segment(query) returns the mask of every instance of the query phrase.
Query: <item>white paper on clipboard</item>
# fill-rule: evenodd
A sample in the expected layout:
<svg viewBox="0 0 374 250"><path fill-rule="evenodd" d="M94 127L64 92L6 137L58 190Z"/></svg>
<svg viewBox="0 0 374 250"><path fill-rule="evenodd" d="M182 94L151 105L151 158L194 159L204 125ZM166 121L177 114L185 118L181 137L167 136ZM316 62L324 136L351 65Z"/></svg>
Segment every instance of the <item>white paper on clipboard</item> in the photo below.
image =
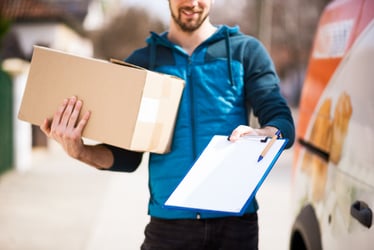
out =
<svg viewBox="0 0 374 250"><path fill-rule="evenodd" d="M265 137L246 137L233 143L227 140L227 136L217 136L213 137L209 144L184 178L165 203L165 207L203 211L205 210L218 212L240 214L244 212L246 206L254 197L256 192L263 182L282 152L287 142L287 139L279 139L275 142L262 160L257 162L259 156L264 148L270 140L263 142L260 141Z"/></svg>

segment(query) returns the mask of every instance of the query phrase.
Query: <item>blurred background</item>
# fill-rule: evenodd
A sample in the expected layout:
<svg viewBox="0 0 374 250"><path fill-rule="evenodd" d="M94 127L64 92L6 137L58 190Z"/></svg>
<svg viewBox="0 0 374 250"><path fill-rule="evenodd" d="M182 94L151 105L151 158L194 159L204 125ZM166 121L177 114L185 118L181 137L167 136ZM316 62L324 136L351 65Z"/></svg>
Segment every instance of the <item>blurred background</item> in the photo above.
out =
<svg viewBox="0 0 374 250"><path fill-rule="evenodd" d="M147 221L146 206L148 200L146 158L142 166L135 174L101 173L67 157L57 145L47 140L37 127L20 121L16 118L26 81L34 44L40 45L84 56L106 59L113 58L122 59L127 57L134 49L144 45L150 30L160 32L167 29L169 21L168 1L104 0L1 0L0 5L0 244L0 250L20 249L138 249L143 237L143 228ZM211 17L214 24L240 25L242 32L259 38L270 52L281 80L281 89L289 104L297 121L299 99L313 39L321 12L329 0L235 0L216 0ZM287 249L290 223L288 201L292 159L292 149L283 154L279 163L258 195L260 202L260 249Z"/></svg>

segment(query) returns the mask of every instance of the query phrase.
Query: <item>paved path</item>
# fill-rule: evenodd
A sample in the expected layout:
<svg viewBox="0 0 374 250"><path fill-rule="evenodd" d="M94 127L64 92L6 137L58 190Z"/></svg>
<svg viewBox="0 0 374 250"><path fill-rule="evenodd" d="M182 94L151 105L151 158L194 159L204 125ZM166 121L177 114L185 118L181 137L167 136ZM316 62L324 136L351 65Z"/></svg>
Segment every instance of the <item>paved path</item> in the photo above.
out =
<svg viewBox="0 0 374 250"><path fill-rule="evenodd" d="M32 168L26 172L11 171L0 177L0 250L82 250L105 249L109 250L120 249L137 249L143 239L143 228L148 219L146 214L147 194L147 183L146 168L142 167L134 174L127 174L98 171L68 157L58 148L51 151L36 150L33 154Z"/></svg>
<svg viewBox="0 0 374 250"><path fill-rule="evenodd" d="M148 220L146 213L146 208L148 196L147 187L147 169L145 161L135 173L130 174L99 171L67 157L56 145L47 150L35 150L33 154L32 168L26 172L9 171L0 178L0 250L134 250L138 249L143 239L143 229ZM260 250L286 250L288 245L288 235L290 227L290 207L289 202L291 173L292 149L284 153L259 191L257 197L260 204Z"/></svg>

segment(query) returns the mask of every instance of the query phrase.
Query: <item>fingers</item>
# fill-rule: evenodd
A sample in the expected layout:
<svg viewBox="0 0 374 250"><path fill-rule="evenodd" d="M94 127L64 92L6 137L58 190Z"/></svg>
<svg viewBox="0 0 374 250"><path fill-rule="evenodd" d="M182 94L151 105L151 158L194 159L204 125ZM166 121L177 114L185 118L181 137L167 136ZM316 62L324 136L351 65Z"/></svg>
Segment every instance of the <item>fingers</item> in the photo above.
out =
<svg viewBox="0 0 374 250"><path fill-rule="evenodd" d="M79 117L83 104L81 100L78 100L75 96L64 100L54 115L52 122L46 120L41 126L42 131L51 137L58 141L62 141L64 136L71 135L80 136L87 123L90 116L90 112L86 112L79 121Z"/></svg>
<svg viewBox="0 0 374 250"><path fill-rule="evenodd" d="M51 130L54 131L59 127L66 127L72 129L75 127L78 121L80 112L82 108L82 101L78 100L75 96L69 99L65 99L54 115L53 120L51 126Z"/></svg>
<svg viewBox="0 0 374 250"><path fill-rule="evenodd" d="M55 130L58 126L59 125L63 115L66 108L67 103L69 102L69 99L64 99L64 101L63 102L54 115L51 126L51 130Z"/></svg>
<svg viewBox="0 0 374 250"><path fill-rule="evenodd" d="M81 105L77 108L77 98L74 96L68 100L67 104L63 105L65 104L62 105L61 109L64 108L62 115L62 117L59 123L59 125L66 127L69 127L69 123L70 123L70 128L74 127L75 123L74 125L72 124L74 121L73 119L75 118L75 122L78 117ZM77 109L75 108L79 109L77 116L76 113L77 111L74 110ZM75 114L75 116L72 115Z"/></svg>
<svg viewBox="0 0 374 250"><path fill-rule="evenodd" d="M233 142L237 140L241 137L245 135L254 134L255 134L255 130L252 127L241 125L234 129L228 139Z"/></svg>
<svg viewBox="0 0 374 250"><path fill-rule="evenodd" d="M77 125L77 127L76 128L78 133L82 134L83 130L85 127L89 119L91 113L88 110L82 117L82 118Z"/></svg>
<svg viewBox="0 0 374 250"><path fill-rule="evenodd" d="M238 140L241 137L249 135L260 136L273 136L279 129L275 127L271 126L266 126L261 128L255 129L249 126L241 125L235 129L233 130L231 135L228 138L228 140L234 142ZM282 134L280 134L280 137L282 137Z"/></svg>
<svg viewBox="0 0 374 250"><path fill-rule="evenodd" d="M72 104L74 106L70 107L70 101L67 110L71 111L70 118L68 114L67 116L68 121L66 125L69 129L74 129L78 121L79 116L82 106L82 101L78 100L76 100L76 102Z"/></svg>

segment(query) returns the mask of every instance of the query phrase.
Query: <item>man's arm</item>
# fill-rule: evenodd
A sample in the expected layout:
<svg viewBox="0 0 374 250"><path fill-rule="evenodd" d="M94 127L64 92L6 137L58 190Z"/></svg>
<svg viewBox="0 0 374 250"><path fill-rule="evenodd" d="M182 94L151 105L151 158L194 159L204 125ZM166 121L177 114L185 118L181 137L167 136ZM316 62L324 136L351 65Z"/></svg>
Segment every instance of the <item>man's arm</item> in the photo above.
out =
<svg viewBox="0 0 374 250"><path fill-rule="evenodd" d="M275 135L274 134L278 128L281 132L283 137L289 139L286 148L291 147L294 142L295 136L295 128L291 111L286 101L280 92L279 79L276 73L274 65L264 46L258 42L252 42L246 49L250 49L247 54L251 56L245 60L246 64L245 69L246 98L254 114L258 118L263 133L269 136ZM273 129L268 130L269 127Z"/></svg>

